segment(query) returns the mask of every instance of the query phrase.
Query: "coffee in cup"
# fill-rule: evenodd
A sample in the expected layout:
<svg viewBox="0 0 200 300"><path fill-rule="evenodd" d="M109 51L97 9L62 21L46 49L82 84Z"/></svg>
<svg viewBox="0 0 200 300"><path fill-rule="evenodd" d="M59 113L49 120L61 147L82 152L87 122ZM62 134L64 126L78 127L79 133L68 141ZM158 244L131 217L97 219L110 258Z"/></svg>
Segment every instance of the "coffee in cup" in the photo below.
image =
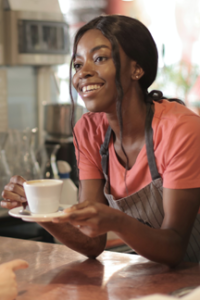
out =
<svg viewBox="0 0 200 300"><path fill-rule="evenodd" d="M33 180L24 182L23 185L25 192L29 208L32 214L49 214L58 211L61 194L63 182L62 180L52 179L40 179L38 180Z"/></svg>

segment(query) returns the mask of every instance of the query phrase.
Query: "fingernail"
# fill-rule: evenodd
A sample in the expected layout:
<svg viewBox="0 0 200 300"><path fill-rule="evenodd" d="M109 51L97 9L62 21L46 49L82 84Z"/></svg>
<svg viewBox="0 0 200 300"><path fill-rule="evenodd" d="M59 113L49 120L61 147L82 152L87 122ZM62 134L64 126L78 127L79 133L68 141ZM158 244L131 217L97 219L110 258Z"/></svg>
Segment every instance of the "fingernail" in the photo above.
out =
<svg viewBox="0 0 200 300"><path fill-rule="evenodd" d="M55 223L59 223L59 219L57 218L55 218L51 220L53 221L51 222Z"/></svg>
<svg viewBox="0 0 200 300"><path fill-rule="evenodd" d="M17 202L13 201L15 202L9 202L9 205L12 206L17 206L18 204L18 202Z"/></svg>
<svg viewBox="0 0 200 300"><path fill-rule="evenodd" d="M63 213L65 216L69 215L73 212L69 211L64 210Z"/></svg>
<svg viewBox="0 0 200 300"><path fill-rule="evenodd" d="M17 200L20 201L21 201L21 196L19 195L17 195Z"/></svg>

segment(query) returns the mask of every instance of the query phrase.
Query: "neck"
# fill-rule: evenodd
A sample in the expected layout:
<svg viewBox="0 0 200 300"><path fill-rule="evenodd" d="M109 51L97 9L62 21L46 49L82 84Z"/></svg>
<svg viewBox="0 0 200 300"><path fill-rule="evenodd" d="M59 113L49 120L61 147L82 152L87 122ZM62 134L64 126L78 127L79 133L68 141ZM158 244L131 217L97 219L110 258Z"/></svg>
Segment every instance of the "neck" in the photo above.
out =
<svg viewBox="0 0 200 300"><path fill-rule="evenodd" d="M122 141L124 145L126 144L133 143L140 140L144 138L145 130L146 107L144 100L144 96L141 90L137 91L133 91L132 95L124 95L122 103L121 114L123 127L123 131L122 133L123 139ZM115 137L115 142L120 141L120 126L119 121L117 115L117 110L116 112L107 114L107 118L110 125L114 133Z"/></svg>

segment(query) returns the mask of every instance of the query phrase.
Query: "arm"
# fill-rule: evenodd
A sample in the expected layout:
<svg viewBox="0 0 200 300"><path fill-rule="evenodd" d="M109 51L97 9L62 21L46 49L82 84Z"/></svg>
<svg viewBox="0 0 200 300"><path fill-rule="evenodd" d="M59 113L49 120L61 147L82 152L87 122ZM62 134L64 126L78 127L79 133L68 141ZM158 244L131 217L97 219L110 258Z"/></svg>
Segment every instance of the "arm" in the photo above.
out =
<svg viewBox="0 0 200 300"><path fill-rule="evenodd" d="M200 205L200 189L173 190L164 188L164 210L165 216L161 228L157 229L151 228L145 225L133 218L118 210L106 206L100 203L91 203L86 201L75 206L71 209L66 210L65 220L71 220L75 227L77 224L81 225L80 230L86 235L93 237L104 234L105 232L112 231L116 233L121 239L139 254L151 260L168 265L172 267L178 264L183 258L188 242L192 227Z"/></svg>
<svg viewBox="0 0 200 300"><path fill-rule="evenodd" d="M84 233L76 222L74 222L73 213L69 217L71 218L61 218L58 220L54 220L54 223L51 222L47 223L40 223L41 227L42 226L55 237L64 244L72 249L81 253L89 257L96 257L104 250L106 242L106 232L100 235L94 237L84 234ZM104 207L108 205L103 193L104 181L105 180L95 179L93 180L84 180L80 182L79 193L79 202L84 203L87 199L87 202L96 204L101 202ZM73 211L73 206L72 209L72 213Z"/></svg>
<svg viewBox="0 0 200 300"><path fill-rule="evenodd" d="M127 218L123 218L121 229L117 228L116 233L137 252L151 260L171 266L175 266L182 260L186 250L190 235L196 215L197 215L200 203L200 189L173 190L165 188L163 194L163 203L165 216L162 225L160 229L153 229L129 217ZM126 228L131 228L131 230L127 232Z"/></svg>
<svg viewBox="0 0 200 300"><path fill-rule="evenodd" d="M39 224L60 241L67 246L89 257L95 257L99 255L104 249L106 242L106 234L94 237L89 237L84 234L75 226L73 226L73 218L68 220L63 223L58 224L50 222L39 223ZM1 206L10 209L17 206L20 206L22 202L26 201L25 193L23 187L23 182L26 180L19 176L13 176L10 181L5 187L2 195L5 200L1 202ZM93 203L104 203L105 207L107 203L103 193L104 180L99 179L87 180L81 182L79 192L79 198L80 204L86 200Z"/></svg>

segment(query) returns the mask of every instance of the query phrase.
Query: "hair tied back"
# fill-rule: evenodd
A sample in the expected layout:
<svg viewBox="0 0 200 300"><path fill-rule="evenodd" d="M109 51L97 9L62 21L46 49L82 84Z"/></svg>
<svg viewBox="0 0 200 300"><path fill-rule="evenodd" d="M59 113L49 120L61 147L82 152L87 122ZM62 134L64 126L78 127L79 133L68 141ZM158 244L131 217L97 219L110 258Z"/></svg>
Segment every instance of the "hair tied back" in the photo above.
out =
<svg viewBox="0 0 200 300"><path fill-rule="evenodd" d="M153 100L157 101L161 100L163 97L163 93L161 91L157 90L153 90L148 94Z"/></svg>

